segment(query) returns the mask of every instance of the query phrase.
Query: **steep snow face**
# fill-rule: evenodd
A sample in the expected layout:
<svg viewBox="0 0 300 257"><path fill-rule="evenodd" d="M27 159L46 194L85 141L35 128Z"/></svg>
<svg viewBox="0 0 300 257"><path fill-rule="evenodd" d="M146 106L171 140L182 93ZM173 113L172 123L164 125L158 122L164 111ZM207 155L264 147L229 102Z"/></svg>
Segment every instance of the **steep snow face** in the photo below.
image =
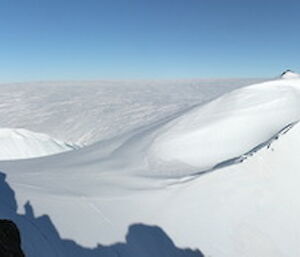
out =
<svg viewBox="0 0 300 257"><path fill-rule="evenodd" d="M58 153L71 150L78 148L74 145L68 144L55 139L48 136L40 133L36 133L23 129L0 128L0 160L24 159L28 158L39 157Z"/></svg>
<svg viewBox="0 0 300 257"><path fill-rule="evenodd" d="M273 81L254 85L238 89L219 98L203 106L200 106L174 120L160 129L149 151L150 157L150 162L156 169L164 167L174 171L174 166L180 165L181 172L186 165L192 171L206 171L223 162L242 155L249 151L256 146L270 138L288 124L300 120L300 79L289 80L280 79Z"/></svg>

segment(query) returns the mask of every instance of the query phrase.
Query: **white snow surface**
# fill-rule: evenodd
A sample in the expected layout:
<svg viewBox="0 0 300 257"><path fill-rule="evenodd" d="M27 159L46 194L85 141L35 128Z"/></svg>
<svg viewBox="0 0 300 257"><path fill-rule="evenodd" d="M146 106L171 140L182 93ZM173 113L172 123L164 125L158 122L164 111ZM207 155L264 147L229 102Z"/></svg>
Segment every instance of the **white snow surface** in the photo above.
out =
<svg viewBox="0 0 300 257"><path fill-rule="evenodd" d="M31 238L24 243L25 251L29 257L52 256L149 257L177 256L174 254L166 254L167 244L155 241L155 234L132 237L133 230L128 229L135 224L156 225L164 231L177 247L199 249L205 256L222 257L251 257L255 256L284 257L299 256L300 222L299 182L300 126L298 122L300 118L300 77L289 77L260 83L207 97L208 101L187 105L188 101L175 111L159 119L152 117L137 126L131 124L119 133L106 134L106 139L80 149L42 158L24 160L0 162L0 169L7 177L0 177L0 214L16 221ZM97 254L88 251L103 249L98 244L113 248L117 243L131 246L122 251ZM170 95L178 93L169 91L170 99L181 99ZM186 254L178 256L204 256L199 254L191 255ZM75 251L75 243L81 247ZM154 242L150 247L148 241ZM156 246L159 250L153 253Z"/></svg>
<svg viewBox="0 0 300 257"><path fill-rule="evenodd" d="M169 165L171 170L175 163L183 165L188 165L199 170L205 170L213 168L216 164L241 155L270 138L288 124L299 120L300 114L300 90L299 79L295 79L290 81L280 80L258 84L247 87L241 89L225 95L203 106L197 107L162 127L150 149L151 153L154 158L159 160L159 165Z"/></svg>
<svg viewBox="0 0 300 257"><path fill-rule="evenodd" d="M205 102L217 97L230 90L259 81L258 79L192 79L188 80L143 80L113 81L82 81L48 82L5 84L0 85L0 128L23 128L34 132L43 133L62 141L82 145L90 144L111 138L170 116L201 102Z"/></svg>
<svg viewBox="0 0 300 257"><path fill-rule="evenodd" d="M0 160L21 159L31 158L45 156L62 152L76 149L77 147L60 141L50 137L44 134L31 132L27 130L23 129L0 128Z"/></svg>

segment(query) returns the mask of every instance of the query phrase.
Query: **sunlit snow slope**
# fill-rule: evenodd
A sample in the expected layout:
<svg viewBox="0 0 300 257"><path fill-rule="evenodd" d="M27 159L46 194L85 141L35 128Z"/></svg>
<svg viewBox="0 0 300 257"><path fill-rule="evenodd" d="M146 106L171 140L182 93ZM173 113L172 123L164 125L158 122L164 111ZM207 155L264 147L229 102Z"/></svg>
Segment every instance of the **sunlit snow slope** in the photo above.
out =
<svg viewBox="0 0 300 257"><path fill-rule="evenodd" d="M0 214L15 221L24 233L23 247L29 257L71 256L129 257L204 256L223 257L290 257L299 256L300 223L299 174L300 133L300 79L296 73L281 78L237 89L207 103L189 106L171 115L125 132L81 149L43 158L24 160L0 162ZM184 248L195 249L185 251L177 250Z"/></svg>
<svg viewBox="0 0 300 257"><path fill-rule="evenodd" d="M59 141L48 136L40 133L36 133L23 129L18 129L0 128L0 160L19 159L23 159L37 157L45 156L79 148L74 145L72 145Z"/></svg>
<svg viewBox="0 0 300 257"><path fill-rule="evenodd" d="M197 107L162 127L150 150L155 159L159 160L159 164L168 165L172 169L175 163L182 165L188 165L192 168L203 170L207 170L212 168L219 163L241 155L245 153L271 137L287 125L299 120L300 114L300 92L299 77L295 74L284 74L284 77L280 80L253 85L233 92L223 96L203 106Z"/></svg>

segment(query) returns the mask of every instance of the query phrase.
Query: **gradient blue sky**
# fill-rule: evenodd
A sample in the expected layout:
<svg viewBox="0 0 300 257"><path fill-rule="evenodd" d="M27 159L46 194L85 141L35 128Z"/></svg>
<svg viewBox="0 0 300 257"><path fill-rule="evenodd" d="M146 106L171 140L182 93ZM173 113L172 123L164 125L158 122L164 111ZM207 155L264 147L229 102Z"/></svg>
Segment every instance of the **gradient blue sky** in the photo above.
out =
<svg viewBox="0 0 300 257"><path fill-rule="evenodd" d="M164 78L229 77L262 77L275 76L287 68L300 71L300 1L253 0L55 0L0 0L0 82L43 80L81 79Z"/></svg>

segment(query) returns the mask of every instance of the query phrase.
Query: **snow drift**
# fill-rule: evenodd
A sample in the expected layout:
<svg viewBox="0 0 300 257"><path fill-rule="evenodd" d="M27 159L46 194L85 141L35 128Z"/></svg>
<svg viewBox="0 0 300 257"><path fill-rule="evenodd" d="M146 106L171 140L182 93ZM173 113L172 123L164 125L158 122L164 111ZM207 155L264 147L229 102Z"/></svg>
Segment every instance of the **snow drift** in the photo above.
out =
<svg viewBox="0 0 300 257"><path fill-rule="evenodd" d="M0 162L0 170L4 173L0 177L0 215L12 219L19 225L25 236L24 249L27 256L34 257L66 256L79 257L96 256L105 257L154 256L158 257L177 256L251 257L256 256L281 257L292 257L300 255L299 245L300 231L299 171L300 137L300 77L294 75L237 89L207 103L189 107L169 117L80 149L42 158L26 160Z"/></svg>
<svg viewBox="0 0 300 257"><path fill-rule="evenodd" d="M300 119L300 88L298 75L290 72L283 75L284 79L254 85L240 89L225 95L203 106L197 107L162 127L150 149L152 156L161 164L169 166L171 170L176 162L182 166L187 165L199 171L211 169L217 164L239 156L247 152L251 149L270 138L286 126Z"/></svg>
<svg viewBox="0 0 300 257"><path fill-rule="evenodd" d="M68 144L55 139L43 134L39 133L35 133L24 129L20 129L0 128L0 146L1 144L0 153L0 160L21 159L31 158L35 157L39 157L59 153L64 151L73 150L79 148L74 145Z"/></svg>

